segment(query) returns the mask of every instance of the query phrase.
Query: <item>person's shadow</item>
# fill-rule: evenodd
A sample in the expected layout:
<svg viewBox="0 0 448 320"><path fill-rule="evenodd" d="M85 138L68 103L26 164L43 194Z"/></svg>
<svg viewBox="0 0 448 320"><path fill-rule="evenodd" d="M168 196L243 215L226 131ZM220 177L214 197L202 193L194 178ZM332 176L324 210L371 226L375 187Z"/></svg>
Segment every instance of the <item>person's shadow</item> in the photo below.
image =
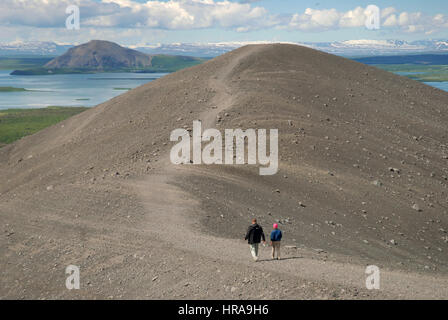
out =
<svg viewBox="0 0 448 320"><path fill-rule="evenodd" d="M304 257L300 256L291 256L293 257L289 257L281 258L280 260L268 258L266 259L260 259L257 261L262 262L278 262L286 260L298 259L302 259Z"/></svg>

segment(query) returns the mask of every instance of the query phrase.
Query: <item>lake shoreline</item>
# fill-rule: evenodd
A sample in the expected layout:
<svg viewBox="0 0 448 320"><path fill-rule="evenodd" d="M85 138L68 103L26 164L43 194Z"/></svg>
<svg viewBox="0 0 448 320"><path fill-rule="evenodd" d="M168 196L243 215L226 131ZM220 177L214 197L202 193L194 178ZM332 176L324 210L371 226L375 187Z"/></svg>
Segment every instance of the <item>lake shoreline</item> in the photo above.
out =
<svg viewBox="0 0 448 320"><path fill-rule="evenodd" d="M146 73L97 73L75 74L55 74L50 77L45 76L10 76L11 70L0 70L0 88L18 88L0 90L1 97L0 104L0 110L13 108L36 109L54 105L60 105L70 107L93 107L128 91L164 76L169 73L151 73L151 77ZM448 81L442 81L448 78L448 66L397 65L390 65L386 67L378 65L371 65L412 79L448 92Z"/></svg>
<svg viewBox="0 0 448 320"><path fill-rule="evenodd" d="M151 75L140 73L107 73L85 74L55 75L50 77L44 76L10 76L11 70L0 70L0 87L23 88L24 90L14 90L10 89L0 92L1 97L0 102L0 110L15 108L24 109L36 109L54 105L72 107L92 107L111 99L130 90L162 77L168 73L152 73Z"/></svg>

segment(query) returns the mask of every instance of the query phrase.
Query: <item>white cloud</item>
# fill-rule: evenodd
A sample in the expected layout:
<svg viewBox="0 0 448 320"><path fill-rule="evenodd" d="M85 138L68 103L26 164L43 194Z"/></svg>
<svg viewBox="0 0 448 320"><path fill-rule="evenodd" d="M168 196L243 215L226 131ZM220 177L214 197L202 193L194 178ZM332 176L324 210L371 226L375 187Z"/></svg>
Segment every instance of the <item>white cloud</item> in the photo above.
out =
<svg viewBox="0 0 448 320"><path fill-rule="evenodd" d="M120 9L110 15L93 17L89 18L84 21L84 25L95 26L121 27L125 26L146 27L173 30L191 29L212 28L225 28L251 30L266 27L272 19L265 8L256 6L246 3L239 3L228 1L200 0L190 0L170 1L166 2L160 1L148 1L144 3L140 3L129 0L103 0L102 4L113 4L118 5Z"/></svg>
<svg viewBox="0 0 448 320"><path fill-rule="evenodd" d="M155 1L151 0L143 3L130 0L105 0L98 2L90 0L3 0L0 3L0 25L34 26L39 27L64 27L66 16L65 10L68 5L76 4L80 7L82 25L100 27L142 27L166 29L170 30L210 28L218 27L227 28L241 28L255 29L272 25L273 16L270 16L265 8L248 3L242 3L227 1L203 0Z"/></svg>
<svg viewBox="0 0 448 320"><path fill-rule="evenodd" d="M384 19L393 14L396 13L396 9L393 7L386 7L388 8L383 8L381 11L381 18Z"/></svg>
<svg viewBox="0 0 448 320"><path fill-rule="evenodd" d="M448 28L448 19L445 15L441 14L437 14L433 16L424 15L423 13L419 12L412 12L414 13L406 12L396 13L395 9L385 13L384 10L382 15L383 19L382 27L394 27L404 32L413 33L422 33L431 34L444 29Z"/></svg>
<svg viewBox="0 0 448 320"><path fill-rule="evenodd" d="M48 27L65 27L65 21L67 17L65 10L70 5L78 5L81 9L82 18L87 18L97 16L107 16L120 8L115 4L99 3L92 0L0 0L0 25L32 26L45 28Z"/></svg>
<svg viewBox="0 0 448 320"><path fill-rule="evenodd" d="M365 22L367 18L366 13L366 9L361 7L358 7L353 10L350 10L342 14L339 22L339 26L342 27L360 27L365 25Z"/></svg>
<svg viewBox="0 0 448 320"><path fill-rule="evenodd" d="M364 7L358 7L354 9L344 12L339 11L335 9L322 9L322 10L307 8L303 14L294 14L288 23L288 27L293 30L310 31L319 31L332 30L346 28L363 27L369 14ZM437 14L433 17L425 15L420 12L404 12L398 13L396 9L392 7L387 7L382 10L380 15L382 28L395 28L404 32L417 33L431 33L448 28L448 19L442 14Z"/></svg>
<svg viewBox="0 0 448 320"><path fill-rule="evenodd" d="M273 14L253 0L230 1L226 0L172 0L168 1L150 0L143 2L139 2L132 0L103 0L99 2L92 0L0 0L0 26L17 27L28 26L42 28L65 28L65 22L66 16L65 9L68 5L75 4L80 7L81 17L81 28L122 29L130 29L134 28L166 30L184 30L214 28L222 28L242 32L270 28L296 30L307 32L315 32L348 28L363 28L367 17L366 8L357 7L347 11L340 11L334 8L320 9L308 8L302 12L290 13L279 15ZM431 16L426 15L420 12L398 12L393 6L381 9L381 29L413 33L434 33L441 30L448 29L448 18L442 14Z"/></svg>
<svg viewBox="0 0 448 320"><path fill-rule="evenodd" d="M394 13L383 20L383 24L381 24L385 27L389 27L396 26L398 24L398 20L396 15Z"/></svg>

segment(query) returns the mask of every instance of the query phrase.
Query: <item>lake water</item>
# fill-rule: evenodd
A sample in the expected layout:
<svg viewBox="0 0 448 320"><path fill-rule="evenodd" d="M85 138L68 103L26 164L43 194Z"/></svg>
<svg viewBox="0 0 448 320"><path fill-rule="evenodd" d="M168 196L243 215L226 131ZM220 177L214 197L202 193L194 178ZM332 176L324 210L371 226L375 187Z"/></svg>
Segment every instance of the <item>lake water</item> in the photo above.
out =
<svg viewBox="0 0 448 320"><path fill-rule="evenodd" d="M50 106L85 106L90 107L106 101L127 91L125 90L117 90L117 88L128 88L132 89L136 87L159 78L165 75L165 73L144 74L140 73L109 73L87 74L50 75L36 76L10 76L10 70L0 70L0 87L11 87L22 88L38 91L20 92L0 92L0 110L11 108L40 108ZM431 82L426 84L448 91L448 82Z"/></svg>
<svg viewBox="0 0 448 320"><path fill-rule="evenodd" d="M0 110L11 108L40 108L50 106L85 106L90 107L106 101L127 91L125 90L117 90L117 88L127 88L131 89L164 76L166 73L109 73L87 74L48 75L38 76L10 76L11 70L0 70L0 87L13 87L39 91L19 92L0 92Z"/></svg>
<svg viewBox="0 0 448 320"><path fill-rule="evenodd" d="M448 82L422 82L430 86L436 87L437 88L448 92ZM404 72L400 71L398 72L393 72L396 74L404 76L416 75L420 74L424 74L426 72Z"/></svg>
<svg viewBox="0 0 448 320"><path fill-rule="evenodd" d="M448 82L423 82L426 84L440 89L448 92Z"/></svg>

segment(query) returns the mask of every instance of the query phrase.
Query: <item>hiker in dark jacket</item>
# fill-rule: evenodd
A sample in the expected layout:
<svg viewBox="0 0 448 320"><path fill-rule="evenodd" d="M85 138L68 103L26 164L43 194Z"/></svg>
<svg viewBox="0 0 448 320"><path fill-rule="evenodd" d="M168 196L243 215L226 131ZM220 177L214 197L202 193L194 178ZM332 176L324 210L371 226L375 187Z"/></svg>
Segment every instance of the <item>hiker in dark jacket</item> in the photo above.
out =
<svg viewBox="0 0 448 320"><path fill-rule="evenodd" d="M278 224L276 223L272 225L274 230L271 232L270 239L271 237L272 255L272 259L275 259L275 254L277 254L277 260L280 260L280 246L282 237L282 233L281 230L278 229Z"/></svg>
<svg viewBox="0 0 448 320"><path fill-rule="evenodd" d="M257 220L256 219L252 219L252 224L248 229L245 238L248 242L250 246L250 250L254 261L258 261L258 250L259 244L262 238L264 244L266 243L265 238L265 236L262 227L257 224Z"/></svg>

